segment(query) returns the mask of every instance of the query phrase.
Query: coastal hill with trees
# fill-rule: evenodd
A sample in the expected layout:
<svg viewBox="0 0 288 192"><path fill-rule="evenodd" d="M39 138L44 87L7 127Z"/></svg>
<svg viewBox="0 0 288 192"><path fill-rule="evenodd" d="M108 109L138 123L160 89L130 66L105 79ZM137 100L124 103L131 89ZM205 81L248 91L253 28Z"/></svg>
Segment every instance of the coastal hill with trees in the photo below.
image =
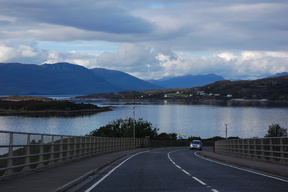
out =
<svg viewBox="0 0 288 192"><path fill-rule="evenodd" d="M288 106L288 75L277 77L273 77L255 80L250 80L232 81L226 80L218 81L214 83L199 87L187 88L179 88L155 90L135 91L128 91L104 93L76 97L76 99L104 99L112 101L137 102L146 101L162 101L164 100L173 102L180 102L200 104L212 104L245 105L265 105Z"/></svg>

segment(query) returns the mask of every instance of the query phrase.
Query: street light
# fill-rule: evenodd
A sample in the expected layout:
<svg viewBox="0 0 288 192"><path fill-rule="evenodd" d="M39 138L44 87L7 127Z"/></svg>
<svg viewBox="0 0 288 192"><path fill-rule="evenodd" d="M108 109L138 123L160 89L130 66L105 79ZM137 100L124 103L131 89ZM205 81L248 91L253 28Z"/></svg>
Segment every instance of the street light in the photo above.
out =
<svg viewBox="0 0 288 192"><path fill-rule="evenodd" d="M135 140L135 106L133 106L133 137Z"/></svg>
<svg viewBox="0 0 288 192"><path fill-rule="evenodd" d="M225 124L226 128L226 141L227 139L227 132L228 130L227 125L229 124Z"/></svg>

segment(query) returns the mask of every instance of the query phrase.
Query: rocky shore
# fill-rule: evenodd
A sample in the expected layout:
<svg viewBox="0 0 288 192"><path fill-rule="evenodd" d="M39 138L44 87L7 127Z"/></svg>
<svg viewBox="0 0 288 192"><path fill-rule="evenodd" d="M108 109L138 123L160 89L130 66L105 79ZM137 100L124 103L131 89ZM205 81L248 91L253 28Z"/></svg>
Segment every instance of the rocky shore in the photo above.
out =
<svg viewBox="0 0 288 192"><path fill-rule="evenodd" d="M37 117L54 117L52 116L59 117L66 117L79 116L90 115L101 112L111 111L112 110L108 107L102 107L98 109L80 110L68 110L62 111L58 110L42 111L22 111L12 110L0 111L0 116L18 116Z"/></svg>
<svg viewBox="0 0 288 192"><path fill-rule="evenodd" d="M11 97L2 97L0 100L0 116L18 116L41 117L46 117L53 116L62 117L77 116L90 115L101 112L111 111L111 107L98 107L97 105L80 103L76 104L76 103L65 100L54 100L49 98L41 97L13 96Z"/></svg>

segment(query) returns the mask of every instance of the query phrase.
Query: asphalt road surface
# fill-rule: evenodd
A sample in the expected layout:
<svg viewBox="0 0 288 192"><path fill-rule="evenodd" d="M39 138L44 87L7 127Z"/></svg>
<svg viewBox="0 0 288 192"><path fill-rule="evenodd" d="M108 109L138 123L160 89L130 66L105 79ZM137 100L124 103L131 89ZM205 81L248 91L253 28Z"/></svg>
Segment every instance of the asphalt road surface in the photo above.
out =
<svg viewBox="0 0 288 192"><path fill-rule="evenodd" d="M250 192L288 192L288 182L277 178L247 170L221 164L198 157L195 150L190 150L187 148L165 148L141 152L122 160L113 166L93 178L76 191L95 192L115 192L152 192L156 191L181 192L189 191L202 192Z"/></svg>

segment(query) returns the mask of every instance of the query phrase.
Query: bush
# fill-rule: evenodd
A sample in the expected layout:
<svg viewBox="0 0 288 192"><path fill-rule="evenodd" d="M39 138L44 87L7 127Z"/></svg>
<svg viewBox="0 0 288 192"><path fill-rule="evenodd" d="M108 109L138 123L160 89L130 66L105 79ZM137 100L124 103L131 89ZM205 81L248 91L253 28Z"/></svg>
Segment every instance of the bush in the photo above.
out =
<svg viewBox="0 0 288 192"><path fill-rule="evenodd" d="M133 118L129 118L124 120L122 119L118 119L111 122L105 126L100 127L100 128L90 132L91 133L87 136L109 137L125 137L129 138L133 137L133 129L135 125L135 137L138 138L143 138L147 136L150 136L150 140L151 138L152 140L156 138L158 134L157 133L158 129L152 126L153 125L149 122L145 121L141 118L138 118L140 119L134 121L134 119Z"/></svg>
<svg viewBox="0 0 288 192"><path fill-rule="evenodd" d="M267 137L286 137L287 135L287 129L283 128L281 128L279 124L273 124L269 126L268 133L264 136Z"/></svg>

